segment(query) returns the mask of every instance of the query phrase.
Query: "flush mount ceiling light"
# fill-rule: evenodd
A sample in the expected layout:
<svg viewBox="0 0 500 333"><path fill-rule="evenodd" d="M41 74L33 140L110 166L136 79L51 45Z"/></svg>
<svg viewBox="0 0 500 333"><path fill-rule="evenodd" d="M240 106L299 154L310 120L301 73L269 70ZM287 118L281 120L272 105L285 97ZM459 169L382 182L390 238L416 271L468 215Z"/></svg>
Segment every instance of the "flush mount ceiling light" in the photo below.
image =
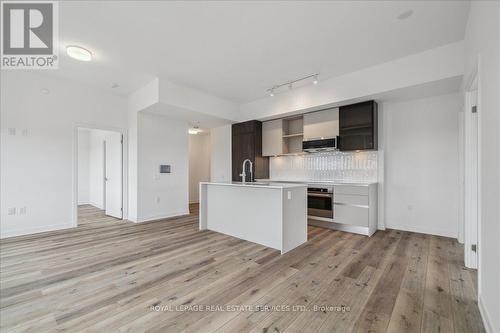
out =
<svg viewBox="0 0 500 333"><path fill-rule="evenodd" d="M77 60L82 61L88 62L92 60L92 52L82 47L74 45L71 45L66 47L66 51L68 56Z"/></svg>
<svg viewBox="0 0 500 333"><path fill-rule="evenodd" d="M404 20L408 18L413 15L413 10L411 9L404 11L397 16L398 19L400 20Z"/></svg>
<svg viewBox="0 0 500 333"><path fill-rule="evenodd" d="M195 127L194 125L192 129L191 127L188 131L189 134L196 135L201 132L201 131L197 125L195 125Z"/></svg>
<svg viewBox="0 0 500 333"><path fill-rule="evenodd" d="M315 73L295 80L290 81L277 85L276 85L266 91L270 97L273 97L277 89L278 90L284 87L288 87L289 90L292 90L295 83L307 80L313 78L315 79L311 82L314 84L318 84L318 79L319 73Z"/></svg>
<svg viewBox="0 0 500 333"><path fill-rule="evenodd" d="M316 84L314 85L318 84L318 75L315 75L314 77L313 84Z"/></svg>

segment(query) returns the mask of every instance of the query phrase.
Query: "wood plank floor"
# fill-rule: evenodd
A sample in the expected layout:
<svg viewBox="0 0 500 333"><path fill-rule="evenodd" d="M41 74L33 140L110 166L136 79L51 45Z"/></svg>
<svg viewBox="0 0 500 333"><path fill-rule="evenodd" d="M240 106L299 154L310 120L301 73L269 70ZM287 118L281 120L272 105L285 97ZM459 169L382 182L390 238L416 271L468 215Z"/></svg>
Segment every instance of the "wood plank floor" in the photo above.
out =
<svg viewBox="0 0 500 333"><path fill-rule="evenodd" d="M113 217L107 216L104 211L99 209L94 206L88 204L86 205L78 205L78 226L80 227L87 226L92 227L100 225L109 224L107 225L116 224L123 224L124 222L123 220L117 219Z"/></svg>
<svg viewBox="0 0 500 333"><path fill-rule="evenodd" d="M392 230L380 231L370 238L352 234L313 227L309 227L309 242L282 256L275 250L210 231L198 231L197 207L193 206L192 215L163 221L137 224L104 217L100 211L86 206L80 210L82 223L78 228L2 240L0 246L0 331L5 332L52 332L56 331L125 332L387 332L484 332L475 296L475 272L463 267L462 246L453 239Z"/></svg>

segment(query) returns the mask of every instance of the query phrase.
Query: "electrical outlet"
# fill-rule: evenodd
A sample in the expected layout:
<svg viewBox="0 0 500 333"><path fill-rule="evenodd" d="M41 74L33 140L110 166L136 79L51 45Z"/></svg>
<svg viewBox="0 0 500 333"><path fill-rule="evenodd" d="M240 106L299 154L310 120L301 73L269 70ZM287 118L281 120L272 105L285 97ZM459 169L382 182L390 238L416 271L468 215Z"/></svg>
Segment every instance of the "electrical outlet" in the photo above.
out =
<svg viewBox="0 0 500 333"><path fill-rule="evenodd" d="M26 211L27 211L26 207L21 207L19 210L19 215L26 215Z"/></svg>
<svg viewBox="0 0 500 333"><path fill-rule="evenodd" d="M12 208L8 208L8 215L16 215L16 208L14 207L10 207Z"/></svg>
<svg viewBox="0 0 500 333"><path fill-rule="evenodd" d="M288 200L291 200L292 196L292 195L291 191L287 191L287 196Z"/></svg>

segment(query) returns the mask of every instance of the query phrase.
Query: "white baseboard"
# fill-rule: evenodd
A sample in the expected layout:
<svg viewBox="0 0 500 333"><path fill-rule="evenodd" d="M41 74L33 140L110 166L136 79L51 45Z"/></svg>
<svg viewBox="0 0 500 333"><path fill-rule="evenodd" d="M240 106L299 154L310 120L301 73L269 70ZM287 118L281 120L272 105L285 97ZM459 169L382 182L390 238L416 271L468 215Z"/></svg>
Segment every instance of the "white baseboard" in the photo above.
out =
<svg viewBox="0 0 500 333"><path fill-rule="evenodd" d="M75 227L72 223L68 224L48 225L26 228L16 229L3 232L0 234L0 238L2 239L10 237L22 236L51 231L55 231L59 230L72 228Z"/></svg>
<svg viewBox="0 0 500 333"><path fill-rule="evenodd" d="M155 215L143 217L140 217L135 221L132 220L132 222L138 223L156 221L170 218L184 216L189 215L189 211L183 211L185 212L180 212L167 214L161 215Z"/></svg>
<svg viewBox="0 0 500 333"><path fill-rule="evenodd" d="M455 233L439 229L428 228L424 228L413 226L386 224L385 227L389 229L394 229L398 230L405 231L420 233L433 235L446 237L453 238L457 238L457 234Z"/></svg>
<svg viewBox="0 0 500 333"><path fill-rule="evenodd" d="M491 317L486 309L482 300L481 296L479 294L478 299L478 305L483 322L485 329L487 333L494 333L490 318L492 318Z"/></svg>
<svg viewBox="0 0 500 333"><path fill-rule="evenodd" d="M89 205L91 205L101 210L105 209L104 208L103 206L97 203L93 202L89 202Z"/></svg>

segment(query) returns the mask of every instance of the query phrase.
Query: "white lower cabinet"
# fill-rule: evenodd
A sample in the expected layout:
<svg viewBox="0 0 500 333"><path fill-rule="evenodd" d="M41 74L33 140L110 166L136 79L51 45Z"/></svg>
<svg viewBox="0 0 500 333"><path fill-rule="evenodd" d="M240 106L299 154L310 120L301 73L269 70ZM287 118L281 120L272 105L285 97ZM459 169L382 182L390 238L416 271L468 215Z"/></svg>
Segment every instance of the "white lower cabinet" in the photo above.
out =
<svg viewBox="0 0 500 333"><path fill-rule="evenodd" d="M369 211L368 207L364 207L354 206L349 204L339 203L334 203L334 221L347 225L352 225L365 227L369 227Z"/></svg>
<svg viewBox="0 0 500 333"><path fill-rule="evenodd" d="M333 189L334 194L333 199L333 220L321 218L316 218L310 217L310 224L328 228L370 236L377 231L377 183L371 184L334 184Z"/></svg>
<svg viewBox="0 0 500 333"><path fill-rule="evenodd" d="M367 235L372 235L377 229L377 184L372 184L355 185L349 184L334 185L334 217L333 222L342 226L340 229Z"/></svg>

